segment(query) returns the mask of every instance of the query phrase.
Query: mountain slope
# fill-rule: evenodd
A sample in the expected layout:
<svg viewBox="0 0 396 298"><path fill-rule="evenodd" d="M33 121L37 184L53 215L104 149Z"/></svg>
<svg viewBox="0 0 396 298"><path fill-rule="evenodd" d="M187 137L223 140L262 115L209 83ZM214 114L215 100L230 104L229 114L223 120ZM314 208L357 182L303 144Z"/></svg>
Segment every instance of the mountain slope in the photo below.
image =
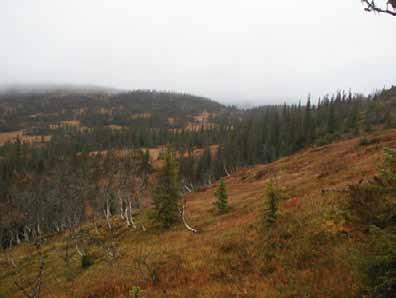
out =
<svg viewBox="0 0 396 298"><path fill-rule="evenodd" d="M84 227L85 233L89 233L88 250L95 264L86 269L81 269L79 256L72 246L71 272L67 272L61 257L65 251L65 235L57 235L42 248L46 257L44 280L46 297L103 297L127 297L129 290L138 285L143 291L143 297L355 297L360 285L360 278L358 258L365 244L366 236L353 226L346 223L344 215L345 194L335 191L363 179L368 179L376 174L383 157L383 147L396 147L396 129L369 134L368 142L361 142L360 137L320 147L308 149L270 164L242 169L226 179L231 210L223 215L216 214L213 204L216 185L186 195L187 206L186 217L189 223L201 231L194 235L180 225L169 231L163 232L151 228L145 214L137 215L138 227L143 222L147 230L129 230L120 222L115 223L116 231L113 241L121 256L115 260L109 260L106 248L110 242L104 223L98 235L91 226ZM14 259L18 271L9 266L1 274L0 293L14 297L22 296L14 284L15 280L30 281L34 279L38 263L26 256L36 253L32 247L22 245L11 251L8 256ZM271 229L261 229L260 224L264 203L263 198L266 185L271 177L287 193L288 199L280 203L280 212L276 225Z"/></svg>

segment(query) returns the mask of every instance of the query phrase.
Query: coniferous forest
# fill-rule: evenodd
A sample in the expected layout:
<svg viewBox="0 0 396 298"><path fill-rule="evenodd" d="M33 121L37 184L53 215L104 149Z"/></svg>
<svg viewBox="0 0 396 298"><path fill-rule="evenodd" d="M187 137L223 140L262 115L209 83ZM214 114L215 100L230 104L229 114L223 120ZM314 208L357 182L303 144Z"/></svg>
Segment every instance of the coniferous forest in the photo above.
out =
<svg viewBox="0 0 396 298"><path fill-rule="evenodd" d="M307 147L324 145L340 139L363 135L372 130L395 127L396 88L378 92L367 97L349 92L338 92L334 95L321 97L315 102L310 98L303 104L256 107L244 110L233 107L227 107L207 99L181 94L140 91L116 95L76 94L66 96L53 94L5 95L0 99L1 117L3 131L29 128L27 133L39 136L36 142L28 142L19 137L0 146L1 199L3 223L1 229L2 245L6 247L43 232L53 233L63 228L78 225L86 219L85 209L88 201L94 217L100 217L105 213L122 213L126 203L114 193L122 189L145 188L151 170L149 148L159 148L163 154L170 145L178 152L177 157L182 191L209 185L242 167L271 162ZM194 122L194 116L198 116L211 110L206 122ZM125 177L135 176L141 182L132 182ZM145 115L146 112L151 115L136 119L133 115ZM79 126L70 125L68 121L79 121ZM109 176L113 177L103 185L103 179ZM113 129L111 125L123 125ZM176 119L170 124L168 118Z"/></svg>

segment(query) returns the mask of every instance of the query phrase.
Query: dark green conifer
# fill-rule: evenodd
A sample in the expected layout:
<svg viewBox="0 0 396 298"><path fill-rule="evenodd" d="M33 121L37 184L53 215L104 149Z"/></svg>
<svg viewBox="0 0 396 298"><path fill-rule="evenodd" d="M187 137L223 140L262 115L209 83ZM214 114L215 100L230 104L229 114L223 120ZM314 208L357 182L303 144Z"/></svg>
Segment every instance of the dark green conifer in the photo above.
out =
<svg viewBox="0 0 396 298"><path fill-rule="evenodd" d="M272 181L269 181L266 190L264 198L265 200L265 205L264 218L264 223L266 226L270 226L274 224L277 220L278 208L279 195Z"/></svg>
<svg viewBox="0 0 396 298"><path fill-rule="evenodd" d="M223 212L225 212L228 208L228 197L225 183L223 178L221 178L219 184L218 188L215 194L216 198L216 204L218 211Z"/></svg>
<svg viewBox="0 0 396 298"><path fill-rule="evenodd" d="M180 199L180 190L178 176L178 170L174 151L169 147L165 154L165 164L162 170L156 187L153 194L153 201L155 212L155 217L159 224L164 228L168 228L179 221L180 217L179 215Z"/></svg>
<svg viewBox="0 0 396 298"><path fill-rule="evenodd" d="M327 125L327 129L329 133L334 133L336 129L336 123L335 110L335 106L334 108L335 103L332 101L330 104L329 108L328 121Z"/></svg>

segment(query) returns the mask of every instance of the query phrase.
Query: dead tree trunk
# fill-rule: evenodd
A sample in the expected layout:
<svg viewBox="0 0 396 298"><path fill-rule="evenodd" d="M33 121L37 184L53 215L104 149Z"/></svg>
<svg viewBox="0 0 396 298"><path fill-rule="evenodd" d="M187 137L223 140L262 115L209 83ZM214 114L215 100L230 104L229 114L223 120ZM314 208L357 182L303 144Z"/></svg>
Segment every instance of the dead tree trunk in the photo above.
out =
<svg viewBox="0 0 396 298"><path fill-rule="evenodd" d="M223 165L224 169L225 174L226 172L227 177L231 176L230 175L230 174L227 169L226 165L225 164Z"/></svg>
<svg viewBox="0 0 396 298"><path fill-rule="evenodd" d="M192 231L190 232L197 233L198 231L198 230L193 228L186 222L185 217L185 200L183 200L181 210L180 209L181 216L183 223L187 230Z"/></svg>
<svg viewBox="0 0 396 298"><path fill-rule="evenodd" d="M132 211L132 204L130 200L128 203L127 213L127 217L128 221L133 228L135 229L137 228L135 222L133 218Z"/></svg>

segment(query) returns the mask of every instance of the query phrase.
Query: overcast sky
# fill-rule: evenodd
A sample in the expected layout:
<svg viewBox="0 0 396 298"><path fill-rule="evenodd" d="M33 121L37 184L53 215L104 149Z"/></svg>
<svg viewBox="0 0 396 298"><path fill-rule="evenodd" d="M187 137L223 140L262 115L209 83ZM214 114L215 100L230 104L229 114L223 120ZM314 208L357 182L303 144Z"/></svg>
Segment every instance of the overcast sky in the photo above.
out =
<svg viewBox="0 0 396 298"><path fill-rule="evenodd" d="M115 88L172 90L203 95L221 101L256 102L261 104L304 99L310 91L314 97L340 89L367 92L396 83L396 17L369 14L363 10L360 0L334 0L330 1L300 0L267 1L263 0L100 0L0 0L0 84L30 83L87 84L110 86Z"/></svg>

